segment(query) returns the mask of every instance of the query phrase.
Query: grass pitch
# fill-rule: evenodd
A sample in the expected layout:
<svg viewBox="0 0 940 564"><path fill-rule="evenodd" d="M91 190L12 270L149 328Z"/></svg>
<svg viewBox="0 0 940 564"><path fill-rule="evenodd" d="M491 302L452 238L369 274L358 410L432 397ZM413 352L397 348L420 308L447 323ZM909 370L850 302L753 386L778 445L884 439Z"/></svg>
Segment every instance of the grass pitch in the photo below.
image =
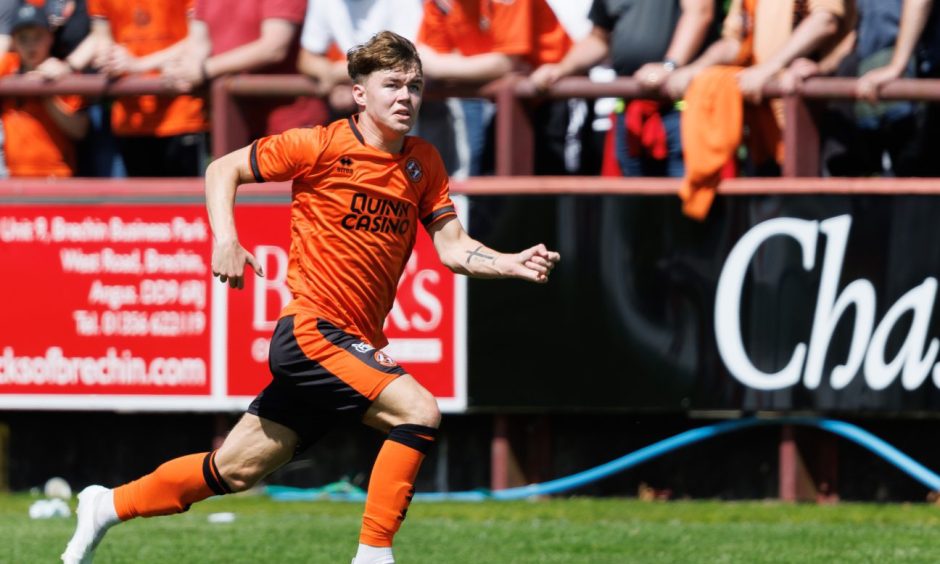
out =
<svg viewBox="0 0 940 564"><path fill-rule="evenodd" d="M401 564L438 563L764 563L940 562L940 507L923 504L907 505L842 504L833 506L792 505L769 502L680 501L647 503L634 500L573 498L526 502L444 503L415 502L396 541L396 555ZM112 529L98 551L97 563L348 563L355 551L362 505L355 503L321 502L274 502L264 497L243 495L207 500L181 515L132 521ZM74 528L74 519L30 520L27 510L34 499L26 495L0 496L0 563L56 562ZM207 516L216 512L235 512L234 523L210 524Z"/></svg>

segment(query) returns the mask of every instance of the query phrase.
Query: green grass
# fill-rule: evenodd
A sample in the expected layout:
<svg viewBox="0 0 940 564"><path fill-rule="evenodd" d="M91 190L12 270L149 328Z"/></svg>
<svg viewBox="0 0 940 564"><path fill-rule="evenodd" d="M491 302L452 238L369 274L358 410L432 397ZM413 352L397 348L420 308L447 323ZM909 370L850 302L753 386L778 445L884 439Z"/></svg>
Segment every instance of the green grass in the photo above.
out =
<svg viewBox="0 0 940 564"><path fill-rule="evenodd" d="M530 502L415 503L396 541L396 555L401 564L436 563L763 563L940 562L940 507L923 504L843 504L832 506L792 505L769 502L680 501L647 503L634 500L573 498ZM96 563L171 563L240 562L263 563L348 563L356 548L361 504L324 502L275 502L254 495L212 499L195 506L186 514L153 519L139 519L112 529L99 549ZM33 497L0 495L0 563L55 562L72 532L74 519L30 520L26 512ZM210 524L207 515L223 511L235 512L237 519L230 524Z"/></svg>

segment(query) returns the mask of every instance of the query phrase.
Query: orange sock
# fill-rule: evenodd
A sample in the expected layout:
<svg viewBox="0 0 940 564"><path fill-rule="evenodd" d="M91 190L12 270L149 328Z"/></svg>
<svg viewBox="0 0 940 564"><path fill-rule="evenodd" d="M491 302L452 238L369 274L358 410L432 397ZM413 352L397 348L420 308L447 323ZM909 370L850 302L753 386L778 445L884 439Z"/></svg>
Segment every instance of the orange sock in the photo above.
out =
<svg viewBox="0 0 940 564"><path fill-rule="evenodd" d="M188 510L191 504L218 494L231 493L231 490L220 475L214 461L215 451L208 453L191 454L171 460L158 467L155 471L136 480L115 488L114 493L114 504L118 517L123 521L140 516L147 517L180 513Z"/></svg>
<svg viewBox="0 0 940 564"><path fill-rule="evenodd" d="M369 484L360 538L362 544L380 547L390 547L395 534L401 526L414 493L414 482L420 466L436 437L437 430L430 427L406 424L394 427L381 448L373 468Z"/></svg>

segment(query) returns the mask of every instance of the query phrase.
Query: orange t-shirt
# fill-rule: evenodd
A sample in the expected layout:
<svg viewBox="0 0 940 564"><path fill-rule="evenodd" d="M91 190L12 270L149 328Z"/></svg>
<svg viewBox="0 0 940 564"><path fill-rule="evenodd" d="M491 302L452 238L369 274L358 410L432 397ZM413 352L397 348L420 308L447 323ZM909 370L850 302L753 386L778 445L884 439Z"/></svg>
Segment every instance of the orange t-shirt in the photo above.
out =
<svg viewBox="0 0 940 564"><path fill-rule="evenodd" d="M516 0L509 2L497 0L425 0L424 18L418 32L418 41L441 53L457 52L465 56L491 52L520 56L534 68L546 63L556 63L562 59L573 43L545 0Z"/></svg>
<svg viewBox="0 0 940 564"><path fill-rule="evenodd" d="M88 0L87 7L90 17L108 19L113 40L125 48L135 57L141 57L167 48L187 37L189 20L194 8L194 0ZM123 136L153 136L164 137L208 130L208 123L204 114L204 102L201 98L185 95L170 97L148 95L118 98L112 106L112 127L115 134Z"/></svg>
<svg viewBox="0 0 940 564"><path fill-rule="evenodd" d="M73 177L76 162L74 144L53 120L46 109L41 96L26 97L5 97L2 101L2 120L5 137L4 144L4 159L12 177ZM52 96L53 101L63 113L72 114L80 110L83 105L83 98L74 96ZM20 58L14 53L6 53L0 60L0 77L20 72Z"/></svg>
<svg viewBox="0 0 940 564"><path fill-rule="evenodd" d="M427 227L441 219L456 214L449 193L449 182L445 168L435 147L417 137L406 137L401 153L389 154L366 144L358 128L356 117L313 128L292 129L280 134L259 139L251 146L250 165L257 182L292 180L291 241L287 282L294 299L283 309L282 316L307 313L326 319L345 331L362 338L379 349L388 343L381 327L393 304L398 282L412 251L419 221Z"/></svg>

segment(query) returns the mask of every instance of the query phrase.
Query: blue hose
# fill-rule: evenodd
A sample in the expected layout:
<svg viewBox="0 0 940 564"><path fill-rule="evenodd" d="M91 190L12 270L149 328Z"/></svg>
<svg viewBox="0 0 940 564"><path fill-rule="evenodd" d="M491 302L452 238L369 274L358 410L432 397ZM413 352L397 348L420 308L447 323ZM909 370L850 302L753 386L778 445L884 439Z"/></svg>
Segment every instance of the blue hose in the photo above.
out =
<svg viewBox="0 0 940 564"><path fill-rule="evenodd" d="M881 439L859 427L842 421L810 417L781 417L777 418L751 418L721 422L686 431L585 471L546 482L497 491L477 490L473 491L418 493L414 498L426 501L480 501L488 499L501 500L514 500L567 492L608 477L675 450L719 435L752 427L772 425L797 425L817 427L852 441L879 456L909 475L932 491L940 491L940 476ZM309 497L304 495L305 490L270 486L267 491L275 500L322 499L323 495L311 490ZM351 496L349 500L362 500L359 495ZM339 499L334 494L328 499Z"/></svg>

